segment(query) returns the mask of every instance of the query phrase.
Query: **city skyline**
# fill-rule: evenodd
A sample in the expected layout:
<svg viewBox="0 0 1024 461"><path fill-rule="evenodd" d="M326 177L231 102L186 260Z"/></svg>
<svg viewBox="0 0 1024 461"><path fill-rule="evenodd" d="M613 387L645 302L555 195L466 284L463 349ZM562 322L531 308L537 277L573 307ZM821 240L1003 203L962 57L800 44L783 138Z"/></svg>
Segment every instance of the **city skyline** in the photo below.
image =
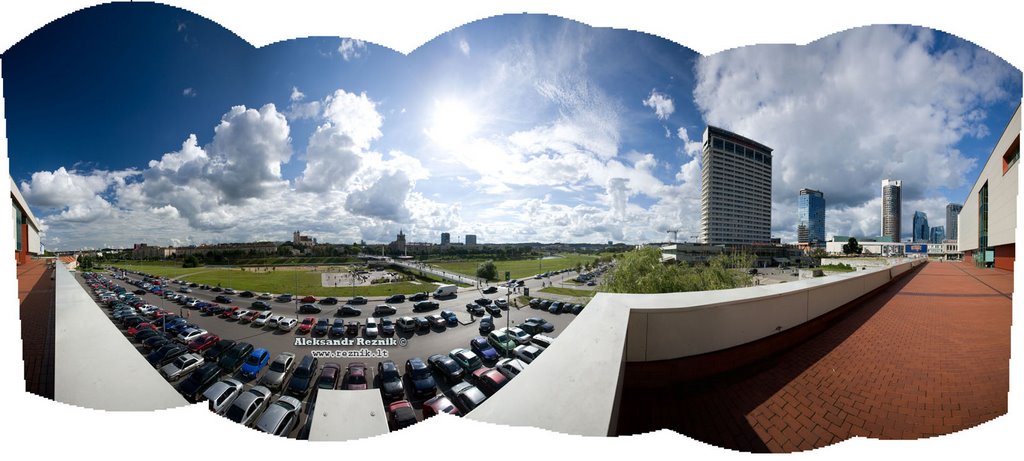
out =
<svg viewBox="0 0 1024 461"><path fill-rule="evenodd" d="M1020 95L1020 72L980 48L944 33L912 27L871 26L835 34L804 46L747 47L702 57L674 43L627 31L610 31L546 16L497 17L462 26L431 41L407 57L359 40L316 38L279 43L256 51L202 18L164 6L96 6L52 24L4 53L4 79L12 176L44 225L44 240L50 249L126 246L145 236L157 245L285 239L295 228L328 241L389 242L394 228L405 227L413 241L435 241L440 232L475 233L492 242L662 242L668 229L681 229L680 235L696 235L699 225L700 131L713 123L774 147L771 236L796 242L796 189L809 186L830 195L826 234L866 235L879 226L876 181L885 176L905 179L904 203L939 216L946 203L962 200L992 142ZM165 55L97 57L114 35L85 32L98 15L117 10L142 43L161 44ZM81 82L67 82L28 67L30 56L54 53ZM139 66L130 82L116 79L94 88L97 62L123 66L118 58ZM241 76L218 67L227 54L252 82L243 88L223 86ZM883 56L885 67L871 71L849 63L867 55ZM920 102L944 93L956 96L912 106L894 95L910 92ZM424 77L411 86L396 76L414 67ZM52 107L65 117L30 116L32 107ZM827 117L840 104L856 124ZM625 57L618 52L628 46L645 51ZM179 68L159 68L161 62L190 63ZM752 75L776 76L750 86ZM804 104L812 96L827 103L822 107ZM828 84L809 77L824 73L832 77ZM77 46L58 52L52 48L71 41ZM941 116L913 112L926 106ZM780 62L803 62L793 70Z"/></svg>

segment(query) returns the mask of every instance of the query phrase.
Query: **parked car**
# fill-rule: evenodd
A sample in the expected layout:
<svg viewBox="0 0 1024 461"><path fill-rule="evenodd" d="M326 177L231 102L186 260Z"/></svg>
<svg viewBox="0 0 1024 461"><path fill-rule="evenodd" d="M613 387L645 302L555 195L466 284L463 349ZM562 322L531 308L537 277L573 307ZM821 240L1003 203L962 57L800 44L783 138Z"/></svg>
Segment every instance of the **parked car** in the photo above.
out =
<svg viewBox="0 0 1024 461"><path fill-rule="evenodd" d="M473 372L471 376L475 385L488 396L492 395L502 388L508 382L509 378L496 369L492 368L480 368Z"/></svg>
<svg viewBox="0 0 1024 461"><path fill-rule="evenodd" d="M239 320L243 317L247 315L251 312L251 310L245 309L236 309L229 317L235 320Z"/></svg>
<svg viewBox="0 0 1024 461"><path fill-rule="evenodd" d="M515 358L505 358L498 361L495 368L510 380L512 379L524 370L528 364L527 363Z"/></svg>
<svg viewBox="0 0 1024 461"><path fill-rule="evenodd" d="M350 321L346 326L345 334L349 336L358 336L360 328L360 323L357 321Z"/></svg>
<svg viewBox="0 0 1024 461"><path fill-rule="evenodd" d="M432 310L436 309L440 306L438 303L431 301L418 301L413 306L413 312L420 312Z"/></svg>
<svg viewBox="0 0 1024 461"><path fill-rule="evenodd" d="M458 319L457 315L453 312L449 310L442 310L439 314L441 318L443 318L448 326L458 326Z"/></svg>
<svg viewBox="0 0 1024 461"><path fill-rule="evenodd" d="M505 310L507 310L509 306L508 307L508 302L504 299L499 299L494 300L494 305L499 308Z"/></svg>
<svg viewBox="0 0 1024 461"><path fill-rule="evenodd" d="M406 332L412 332L417 330L417 324L415 320L411 317L402 317L397 320L396 327L398 330Z"/></svg>
<svg viewBox="0 0 1024 461"><path fill-rule="evenodd" d="M338 316L361 316L362 314L361 310L352 306L348 304L346 304L339 308L336 314Z"/></svg>
<svg viewBox="0 0 1024 461"><path fill-rule="evenodd" d="M253 292L249 291L244 291L240 293L239 292L238 296L248 298L252 298L256 295Z"/></svg>
<svg viewBox="0 0 1024 461"><path fill-rule="evenodd" d="M224 416L232 421L249 427L256 419L263 409L267 406L271 396L271 392L266 388L262 386L256 386L240 394L225 412Z"/></svg>
<svg viewBox="0 0 1024 461"><path fill-rule="evenodd" d="M216 335L211 333L207 333L197 337L187 344L190 352L197 353L201 353L213 347L221 339Z"/></svg>
<svg viewBox="0 0 1024 461"><path fill-rule="evenodd" d="M306 296L302 298L301 298L299 302L301 303L305 303L309 304L318 302L317 301L317 297L316 299L314 296Z"/></svg>
<svg viewBox="0 0 1024 461"><path fill-rule="evenodd" d="M249 312L239 317L239 323L249 323L253 321L261 315L260 311L254 310Z"/></svg>
<svg viewBox="0 0 1024 461"><path fill-rule="evenodd" d="M366 367L365 363L359 362L353 362L348 365L347 370L342 383L341 388L345 390L364 390L368 388L368 385L366 377Z"/></svg>
<svg viewBox="0 0 1024 461"><path fill-rule="evenodd" d="M384 301L387 303L400 303L405 301L406 297L404 294L396 294L389 297Z"/></svg>
<svg viewBox="0 0 1024 461"><path fill-rule="evenodd" d="M446 328L447 324L447 320L439 315L433 314L425 317L431 329L432 328L441 330Z"/></svg>
<svg viewBox="0 0 1024 461"><path fill-rule="evenodd" d="M202 395L208 400L208 407L210 411L219 415L223 415L238 396L242 394L244 387L244 383L232 378L228 378L217 382L210 386Z"/></svg>
<svg viewBox="0 0 1024 461"><path fill-rule="evenodd" d="M268 293L262 293L255 298L262 301L268 301L273 299L273 298L272 294Z"/></svg>
<svg viewBox="0 0 1024 461"><path fill-rule="evenodd" d="M368 338L376 338L378 335L378 325L376 319L372 317L368 317L365 324L364 329L364 335Z"/></svg>
<svg viewBox="0 0 1024 461"><path fill-rule="evenodd" d="M318 314L322 312L322 310L320 307L313 304L304 304L299 307L299 314Z"/></svg>
<svg viewBox="0 0 1024 461"><path fill-rule="evenodd" d="M470 348L474 354L475 354L483 361L491 362L496 361L500 356L493 346L489 343L487 339L479 335L470 341Z"/></svg>
<svg viewBox="0 0 1024 461"><path fill-rule="evenodd" d="M491 332L487 337L488 342L494 347L497 352L503 355L511 355L515 347L519 345L515 338L510 334L506 328L501 328L501 329Z"/></svg>
<svg viewBox="0 0 1024 461"><path fill-rule="evenodd" d="M240 308L237 306L229 306L231 307L227 307L217 315L220 317L223 318L231 318L234 314L235 312L239 311Z"/></svg>
<svg viewBox="0 0 1024 461"><path fill-rule="evenodd" d="M246 359L244 364L242 365L240 373L242 377L251 379L257 376L269 362L269 351L264 348L257 348L252 351Z"/></svg>
<svg viewBox="0 0 1024 461"><path fill-rule="evenodd" d="M317 389L335 389L342 375L341 366L336 363L331 362L326 364L325 364L317 381Z"/></svg>
<svg viewBox="0 0 1024 461"><path fill-rule="evenodd" d="M491 286L486 287L482 292L484 294L492 294L497 292L498 291L497 287Z"/></svg>
<svg viewBox="0 0 1024 461"><path fill-rule="evenodd" d="M535 345L523 345L515 347L514 356L527 363L532 363L541 353L543 349Z"/></svg>
<svg viewBox="0 0 1024 461"><path fill-rule="evenodd" d="M417 422L415 411L411 403L407 400L401 400L390 403L387 408L389 428L392 431L399 430L411 426Z"/></svg>
<svg viewBox="0 0 1024 461"><path fill-rule="evenodd" d="M422 359L414 357L414 358L407 360L405 367L405 373L412 385L412 394L416 397L426 397L435 395L437 391L436 384L428 366Z"/></svg>
<svg viewBox="0 0 1024 461"><path fill-rule="evenodd" d="M436 354L428 357L428 362L433 370L443 377L447 383L455 383L461 380L465 376L465 372L456 361L449 357L442 354Z"/></svg>
<svg viewBox="0 0 1024 461"><path fill-rule="evenodd" d="M260 313L252 320L252 324L256 326L261 327L266 326L268 322L271 318L275 318L275 314L270 311L265 311Z"/></svg>
<svg viewBox="0 0 1024 461"><path fill-rule="evenodd" d="M347 301L347 304L360 305L366 304L368 301L368 299L362 296L356 296Z"/></svg>
<svg viewBox="0 0 1024 461"><path fill-rule="evenodd" d="M286 436L292 432L298 423L302 406L301 402L293 397L287 396L281 396L263 412L253 427L260 431L277 436Z"/></svg>
<svg viewBox="0 0 1024 461"><path fill-rule="evenodd" d="M381 317L385 316L394 315L397 313L397 309L393 307L386 304L378 305L374 308L373 316L377 317Z"/></svg>
<svg viewBox="0 0 1024 461"><path fill-rule="evenodd" d="M413 317L413 319L416 325L417 330L428 330L429 332L430 326L430 322L426 318L421 316Z"/></svg>
<svg viewBox="0 0 1024 461"><path fill-rule="evenodd" d="M220 378L222 371L216 362L206 362L180 382L177 388L178 392L184 396L187 400L194 402L200 400L205 394L203 392Z"/></svg>
<svg viewBox="0 0 1024 461"><path fill-rule="evenodd" d="M184 330L179 333L175 339L179 342L183 344L188 345L192 341L208 333L206 330L194 328L190 328Z"/></svg>
<svg viewBox="0 0 1024 461"><path fill-rule="evenodd" d="M534 317L535 318L529 318L518 326L519 328L532 335L543 333L554 332L554 325L548 322L543 319Z"/></svg>
<svg viewBox="0 0 1024 461"><path fill-rule="evenodd" d="M223 355L219 358L218 362L222 369L229 373L233 373L238 370L251 354L254 348L251 344L244 342L237 342L229 349L223 352Z"/></svg>
<svg viewBox="0 0 1024 461"><path fill-rule="evenodd" d="M494 328L493 318L489 315L486 315L482 317L481 316L479 326L479 331L481 335L486 334L493 330Z"/></svg>
<svg viewBox="0 0 1024 461"><path fill-rule="evenodd" d="M422 406L423 415L424 419L428 418L441 413L447 413L457 416L461 415L458 409L445 395L441 394L425 401Z"/></svg>
<svg viewBox="0 0 1024 461"><path fill-rule="evenodd" d="M222 355L228 350L232 348L236 343L234 340L224 340L222 339L206 350L203 355L208 362L217 362Z"/></svg>
<svg viewBox="0 0 1024 461"><path fill-rule="evenodd" d="M147 361L155 367L159 368L174 360L177 357L187 352L187 348L185 346L171 342L169 342L152 352L146 357Z"/></svg>
<svg viewBox="0 0 1024 461"><path fill-rule="evenodd" d="M218 303L226 304L230 304L234 301L232 299L224 295L218 295L218 296L214 298L214 301Z"/></svg>
<svg viewBox="0 0 1024 461"><path fill-rule="evenodd" d="M513 327L507 330L508 334L520 345L527 344L529 343L532 336L522 329L518 327Z"/></svg>
<svg viewBox="0 0 1024 461"><path fill-rule="evenodd" d="M380 320L380 334L384 336L393 336L395 333L395 325L389 317L385 317Z"/></svg>
<svg viewBox="0 0 1024 461"><path fill-rule="evenodd" d="M429 299L429 295L426 293L416 293L408 296L407 299L414 302L417 301L421 301Z"/></svg>
<svg viewBox="0 0 1024 461"><path fill-rule="evenodd" d="M170 344L174 344L172 340L161 334L157 334L143 341L143 346L146 351L152 351L156 350L165 345Z"/></svg>
<svg viewBox="0 0 1024 461"><path fill-rule="evenodd" d="M185 353L176 357L174 360L160 368L160 373L169 381L175 381L181 378L190 372L198 368L204 364L204 358L197 354L189 353Z"/></svg>
<svg viewBox="0 0 1024 461"><path fill-rule="evenodd" d="M335 305L338 303L338 299L333 297L327 297L327 298L320 299L319 304L324 305Z"/></svg>
<svg viewBox="0 0 1024 461"><path fill-rule="evenodd" d="M285 303L292 302L294 297L290 294L282 294L275 298L275 301L281 303Z"/></svg>
<svg viewBox="0 0 1024 461"><path fill-rule="evenodd" d="M295 364L295 354L290 352L281 352L269 365L266 372L260 380L260 384L273 391L279 390L285 381L288 375Z"/></svg>
<svg viewBox="0 0 1024 461"><path fill-rule="evenodd" d="M325 335L329 332L330 328L330 323L328 319L318 319L312 329L312 334L317 336L321 336Z"/></svg>
<svg viewBox="0 0 1024 461"><path fill-rule="evenodd" d="M307 394L313 382L318 366L318 359L309 355L307 355L302 358L288 382L286 393L303 399Z"/></svg>
<svg viewBox="0 0 1024 461"><path fill-rule="evenodd" d="M335 337L344 335L345 329L345 323L343 319L335 319L329 331L330 336Z"/></svg>
<svg viewBox="0 0 1024 461"><path fill-rule="evenodd" d="M483 306L491 305L492 301L490 298L482 297L475 300L473 301L477 304Z"/></svg>
<svg viewBox="0 0 1024 461"><path fill-rule="evenodd" d="M394 400L405 399L405 394L402 377L396 364L390 360L384 360L378 363L377 373L380 383L380 391L385 402Z"/></svg>
<svg viewBox="0 0 1024 461"><path fill-rule="evenodd" d="M485 311L493 316L498 317L502 316L502 314L501 310L497 305L493 304L484 306Z"/></svg>
<svg viewBox="0 0 1024 461"><path fill-rule="evenodd" d="M487 314L486 313L483 307L477 304L473 303L466 304L467 311L472 315L477 317L481 317Z"/></svg>
<svg viewBox="0 0 1024 461"><path fill-rule="evenodd" d="M483 366L482 363L481 358L466 348L457 348L450 351L449 356L458 363L458 365L464 369L466 374L468 374Z"/></svg>
<svg viewBox="0 0 1024 461"><path fill-rule="evenodd" d="M298 325L297 332L301 334L307 334L311 332L313 328L317 321L316 317L307 317Z"/></svg>
<svg viewBox="0 0 1024 461"><path fill-rule="evenodd" d="M544 335L535 335L531 337L530 344L536 345L542 349L545 349L551 346L555 339Z"/></svg>
<svg viewBox="0 0 1024 461"><path fill-rule="evenodd" d="M290 317L285 317L278 320L277 325L278 330L285 331L290 331L295 328L298 323L297 319Z"/></svg>
<svg viewBox="0 0 1024 461"><path fill-rule="evenodd" d="M461 382L452 386L451 391L455 398L454 402L463 415L467 414L486 400L486 395L476 387L471 384L465 382Z"/></svg>

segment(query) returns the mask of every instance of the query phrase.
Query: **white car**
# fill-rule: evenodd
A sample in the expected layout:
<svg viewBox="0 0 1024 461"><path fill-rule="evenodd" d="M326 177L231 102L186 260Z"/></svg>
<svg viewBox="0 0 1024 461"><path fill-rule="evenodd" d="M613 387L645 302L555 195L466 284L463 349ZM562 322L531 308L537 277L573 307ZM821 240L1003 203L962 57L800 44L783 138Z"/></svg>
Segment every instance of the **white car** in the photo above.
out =
<svg viewBox="0 0 1024 461"><path fill-rule="evenodd" d="M155 312L159 309L155 306L149 305L147 304L140 308L139 312L140 314L149 316L151 314Z"/></svg>
<svg viewBox="0 0 1024 461"><path fill-rule="evenodd" d="M269 389L263 386L256 386L240 394L232 403L223 415L230 420L248 427L253 423L264 408L266 408L272 395Z"/></svg>
<svg viewBox="0 0 1024 461"><path fill-rule="evenodd" d="M181 332L176 338L177 341L184 344L189 344L193 340L204 334L208 333L208 331L203 329L194 328L190 328Z"/></svg>
<svg viewBox="0 0 1024 461"><path fill-rule="evenodd" d="M512 379L524 370L528 364L519 359L505 358L498 361L495 368L509 379Z"/></svg>
<svg viewBox="0 0 1024 461"><path fill-rule="evenodd" d="M516 340L519 345L525 345L530 343L532 336L517 326L512 328L507 330L507 332L512 338Z"/></svg>
<svg viewBox="0 0 1024 461"><path fill-rule="evenodd" d="M229 408L231 404L242 392L244 388L244 383L232 378L227 378L212 385L202 394L209 402L209 410L221 416Z"/></svg>
<svg viewBox="0 0 1024 461"><path fill-rule="evenodd" d="M191 308L195 308L197 304L201 302L202 301L198 299L194 299L185 304Z"/></svg>
<svg viewBox="0 0 1024 461"><path fill-rule="evenodd" d="M265 321L266 326L270 327L270 328L274 329L278 328L280 321L285 319L286 317L282 315L275 315L277 316L272 316Z"/></svg>
<svg viewBox="0 0 1024 461"><path fill-rule="evenodd" d="M241 309L237 310L231 314L231 318L237 320L251 312L252 311L244 309Z"/></svg>
<svg viewBox="0 0 1024 461"><path fill-rule="evenodd" d="M288 317L281 317L277 322L277 329L284 331L290 331L295 328L298 322L297 319Z"/></svg>
<svg viewBox="0 0 1024 461"><path fill-rule="evenodd" d="M519 345L514 350L514 356L526 363L532 363L541 353L543 349L535 345Z"/></svg>
<svg viewBox="0 0 1024 461"><path fill-rule="evenodd" d="M543 349L549 348L556 339L551 337L544 335L539 334L532 337L530 343Z"/></svg>
<svg viewBox="0 0 1024 461"><path fill-rule="evenodd" d="M368 317L365 324L364 331L366 338L374 338L378 336L378 325L376 319L372 317Z"/></svg>
<svg viewBox="0 0 1024 461"><path fill-rule="evenodd" d="M188 353L175 358L175 360L161 368L160 372L164 377L170 381L174 381L202 365L204 362L204 358L197 354Z"/></svg>
<svg viewBox="0 0 1024 461"><path fill-rule="evenodd" d="M264 311L257 316L252 322L254 325L262 327L262 326L266 325L269 319L275 315L270 311Z"/></svg>

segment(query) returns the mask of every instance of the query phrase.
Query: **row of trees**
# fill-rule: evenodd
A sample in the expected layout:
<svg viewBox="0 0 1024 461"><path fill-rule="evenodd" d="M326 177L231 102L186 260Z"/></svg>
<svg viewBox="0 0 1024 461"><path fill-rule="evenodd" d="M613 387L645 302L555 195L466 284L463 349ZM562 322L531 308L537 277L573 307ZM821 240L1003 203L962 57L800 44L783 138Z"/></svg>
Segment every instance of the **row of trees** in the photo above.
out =
<svg viewBox="0 0 1024 461"><path fill-rule="evenodd" d="M752 278L742 269L751 268L755 257L749 254L727 254L714 257L705 266L697 265L693 266L662 263L660 249L653 247L646 247L641 249L622 254L617 260L615 267L605 277L601 291L616 293L663 293L714 290L748 286Z"/></svg>

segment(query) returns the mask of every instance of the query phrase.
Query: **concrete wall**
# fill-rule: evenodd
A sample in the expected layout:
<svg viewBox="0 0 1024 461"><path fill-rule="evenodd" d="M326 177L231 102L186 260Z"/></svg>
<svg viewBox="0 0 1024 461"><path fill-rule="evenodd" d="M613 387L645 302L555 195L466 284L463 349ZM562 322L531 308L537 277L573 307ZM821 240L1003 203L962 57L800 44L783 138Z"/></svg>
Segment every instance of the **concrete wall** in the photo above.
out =
<svg viewBox="0 0 1024 461"><path fill-rule="evenodd" d="M1021 109L1019 105L989 157L977 180L965 200L963 209L958 218L958 240L959 250L965 253L978 248L978 192L987 181L989 202L988 226L989 247L1015 243L1014 235L1016 223L1019 162L1015 164L1004 174L1002 170L1002 157L1021 132Z"/></svg>

